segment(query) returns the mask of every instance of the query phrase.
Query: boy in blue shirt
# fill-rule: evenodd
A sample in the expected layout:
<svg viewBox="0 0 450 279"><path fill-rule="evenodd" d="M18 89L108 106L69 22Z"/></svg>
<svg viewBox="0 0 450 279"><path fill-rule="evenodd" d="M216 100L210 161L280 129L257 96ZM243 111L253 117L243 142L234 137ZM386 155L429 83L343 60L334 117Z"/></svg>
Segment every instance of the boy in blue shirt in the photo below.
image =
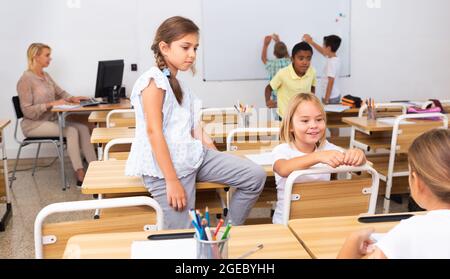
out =
<svg viewBox="0 0 450 279"><path fill-rule="evenodd" d="M279 70L283 68L288 66L291 62L287 48L284 42L281 42L277 34L265 36L264 41L261 58L267 72L269 81L276 75ZM277 107L277 97L276 92L274 89L271 94L271 99L265 102L268 108L272 109L275 119L279 119L278 115L277 115L275 110ZM274 48L274 55L277 59L267 59L267 50L272 40L273 39L275 43Z"/></svg>

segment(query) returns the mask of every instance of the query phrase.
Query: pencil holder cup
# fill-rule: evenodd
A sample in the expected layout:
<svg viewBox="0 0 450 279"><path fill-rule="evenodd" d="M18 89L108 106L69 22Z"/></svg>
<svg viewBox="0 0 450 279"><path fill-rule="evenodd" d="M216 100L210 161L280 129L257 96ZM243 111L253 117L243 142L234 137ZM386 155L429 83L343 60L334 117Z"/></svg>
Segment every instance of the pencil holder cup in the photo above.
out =
<svg viewBox="0 0 450 279"><path fill-rule="evenodd" d="M376 110L373 108L368 108L367 113L367 119L370 120L376 120Z"/></svg>
<svg viewBox="0 0 450 279"><path fill-rule="evenodd" d="M238 122L238 126L241 128L249 128L250 126L250 119L251 113L245 112L240 112L239 115Z"/></svg>
<svg viewBox="0 0 450 279"><path fill-rule="evenodd" d="M228 259L228 241L230 237L229 235L224 239L222 239L223 233L222 231L219 231L216 237L216 240L210 240L212 241L207 240L199 239L197 234L195 234L197 254L197 259ZM211 232L214 233L214 229L212 227Z"/></svg>

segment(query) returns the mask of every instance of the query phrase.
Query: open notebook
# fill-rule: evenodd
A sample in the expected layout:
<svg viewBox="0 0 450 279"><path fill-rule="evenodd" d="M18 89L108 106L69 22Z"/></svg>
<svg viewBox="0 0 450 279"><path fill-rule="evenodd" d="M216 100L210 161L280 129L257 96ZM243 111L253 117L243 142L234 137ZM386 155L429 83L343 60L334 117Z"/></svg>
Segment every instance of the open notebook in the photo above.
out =
<svg viewBox="0 0 450 279"><path fill-rule="evenodd" d="M81 107L82 106L77 104L71 105L66 104L62 105L58 105L53 107L53 108L58 109L73 109Z"/></svg>
<svg viewBox="0 0 450 279"><path fill-rule="evenodd" d="M376 120L384 124L391 125L393 126L395 123L396 118L394 117L386 117L384 118L380 118ZM399 124L401 125L410 124L415 124L415 122L411 121L409 121L404 119L402 120L401 120Z"/></svg>
<svg viewBox="0 0 450 279"><path fill-rule="evenodd" d="M346 106L337 104L332 104L334 105L326 105L324 106L324 110L327 112L342 112L351 108L350 106Z"/></svg>
<svg viewBox="0 0 450 279"><path fill-rule="evenodd" d="M196 259L196 242L194 238L187 238L185 239L155 240L133 241L131 248L131 258L134 259Z"/></svg>

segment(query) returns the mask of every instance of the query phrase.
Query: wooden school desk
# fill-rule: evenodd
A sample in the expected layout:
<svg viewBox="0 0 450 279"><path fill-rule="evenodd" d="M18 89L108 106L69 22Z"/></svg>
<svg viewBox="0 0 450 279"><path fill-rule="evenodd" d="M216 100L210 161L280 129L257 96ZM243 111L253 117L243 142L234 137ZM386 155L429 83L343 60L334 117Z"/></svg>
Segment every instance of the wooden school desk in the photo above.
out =
<svg viewBox="0 0 450 279"><path fill-rule="evenodd" d="M234 129L239 128L239 125L235 123L228 124L216 123L207 123L203 124L203 130L215 141L219 143L226 143L226 138L230 131ZM269 121L265 123L251 123L250 128L266 128L281 127L281 121ZM246 133L246 136L254 136L259 135L256 133ZM236 135L239 136L244 136L242 135Z"/></svg>
<svg viewBox="0 0 450 279"><path fill-rule="evenodd" d="M83 182L81 192L84 194L89 194L98 195L98 199L102 199L104 194L134 194L143 193L147 194L142 177L134 176L125 176L125 170L126 160L108 160L106 161L95 161L90 163ZM218 190L222 189L228 191L229 186L221 184L209 182L196 182L196 190ZM255 150L247 152L241 151L229 152L238 156L244 156L244 154L253 154L259 152ZM272 165L263 166L263 167L268 177L273 177ZM223 208L228 208L229 196L225 200L222 196L220 199ZM96 211L94 218L99 218L99 211ZM210 207L217 211L218 206L214 207ZM205 200L210 200L207 196ZM211 203L214 203L211 199Z"/></svg>
<svg viewBox="0 0 450 279"><path fill-rule="evenodd" d="M393 125L380 121L380 119L374 120L369 120L364 116L362 117L346 117L342 118L343 122L348 124L355 128L357 133L355 136L354 140L359 142L366 146L366 151L369 151L371 149L386 148L384 149L390 148L393 128ZM409 120L415 123L420 124L428 123L433 124L433 122L428 120L411 119ZM450 117L450 113L446 115Z"/></svg>
<svg viewBox="0 0 450 279"><path fill-rule="evenodd" d="M109 128L102 127L98 128L94 128L91 137L91 143L105 145L110 141L114 139L121 138L134 138L135 134L135 128L129 127L115 127ZM237 124L229 124L213 123L209 123L204 126L204 131L213 139L217 146L220 151L226 144L226 138L229 132L234 129L238 127ZM280 122L270 122L268 127L280 127ZM255 136L257 135L264 136L264 133L246 133L245 136ZM245 135L237 134L237 137L241 137Z"/></svg>
<svg viewBox="0 0 450 279"><path fill-rule="evenodd" d="M207 123L214 122L226 124L230 124L237 123L237 112L227 112L219 111L217 112L207 112L203 113L202 118L202 122ZM135 117L134 113L126 112L128 113L119 113L111 117L112 122L120 124L121 127L128 126L128 127L135 126ZM107 115L110 111L94 111L89 114L88 122L97 124L97 127L105 127Z"/></svg>
<svg viewBox="0 0 450 279"><path fill-rule="evenodd" d="M66 188L66 181L64 163L64 145L62 144L63 140L63 129L65 125L65 117L70 114L77 113L83 113L95 111L108 111L116 109L127 109L131 107L130 101L127 99L121 99L119 104L103 104L95 106L80 107L72 108L60 108L57 106L52 108L51 111L57 113L58 119L59 128L60 150L60 154L62 154L60 162L61 168L61 175L63 186L63 190L67 189Z"/></svg>
<svg viewBox="0 0 450 279"><path fill-rule="evenodd" d="M115 127L109 128L101 127L99 128L94 128L91 137L91 143L96 144L106 144L110 141L114 139L121 138L134 138L135 136L135 128L129 127Z"/></svg>
<svg viewBox="0 0 450 279"><path fill-rule="evenodd" d="M326 111L327 121L327 128L345 128L350 127L350 125L342 121L343 116L344 117L350 117L357 116L359 111L359 108L351 108L341 112L336 112Z"/></svg>
<svg viewBox="0 0 450 279"><path fill-rule="evenodd" d="M118 126L123 127L131 127L135 126L135 117L134 113L130 112L126 112L128 113L118 113L111 116L111 122L116 123ZM106 123L106 118L109 111L95 111L91 112L88 118L88 122L97 124L97 127L105 127Z"/></svg>
<svg viewBox="0 0 450 279"><path fill-rule="evenodd" d="M376 233L386 233L400 222L358 223L358 216L345 216L343 217L334 217L312 218L290 220L288 225L291 230L296 236L302 244L305 249L310 253L313 258L326 259L334 259L336 258L346 239L351 233L366 228L374 228ZM396 214L388 214L392 216Z"/></svg>
<svg viewBox="0 0 450 279"><path fill-rule="evenodd" d="M382 118L374 120L367 120L367 117L364 116L360 117L349 117L343 118L344 122L352 126L352 131L350 147L357 147L367 151L374 151L378 149L383 149L390 150L393 130L393 123L382 122ZM388 183L394 176L396 180L396 188L393 193L409 193L407 179L402 179L401 176L407 176L395 174L389 175L389 162L390 154L380 154L369 155L368 158L374 164L373 166L379 173L382 181L387 182L380 184L379 194L384 194L386 187L391 191L391 182ZM405 119L404 121L412 122L415 124L403 125L409 130L415 127L418 129L425 127L441 126L443 121L435 121L416 119ZM408 171L406 154L402 154L395 150L394 173L406 172ZM397 147L402 145L397 141ZM386 202L386 212L388 207Z"/></svg>
<svg viewBox="0 0 450 279"><path fill-rule="evenodd" d="M126 160L110 160L106 161L95 161L90 163L85 176L81 190L83 194L102 194L125 193L140 193L147 192L141 177L125 176L125 170ZM211 189L218 189L227 187L228 186L215 183L201 182L197 184L196 190ZM229 152L238 156L242 156L245 154L253 154L258 151L234 151L236 152ZM268 176L274 176L272 166L262 166Z"/></svg>
<svg viewBox="0 0 450 279"><path fill-rule="evenodd" d="M0 122L0 134L2 157L3 165L0 171L0 204L5 203L6 205L6 209L3 214L0 218L0 233L6 229L6 225L8 221L11 216L12 212L11 196L8 181L8 170L6 148L5 142L4 129L10 124L10 120L1 119Z"/></svg>
<svg viewBox="0 0 450 279"><path fill-rule="evenodd" d="M326 125L328 129L350 128L351 126L348 124L343 122L342 119L344 117L350 117L358 115L359 108L350 108L344 111L340 112L331 111L327 111L327 106L325 106L325 110L327 119ZM343 148L348 148L349 146L350 138L346 136L341 136L337 137L331 137L327 138L328 141L334 144Z"/></svg>
<svg viewBox="0 0 450 279"><path fill-rule="evenodd" d="M228 255L229 259L234 259L251 250L259 244L263 244L264 248L253 254L248 257L250 259L311 259L309 255L291 232L288 227L281 225L267 224L263 225L236 226L231 228L228 250ZM185 230L166 231L152 232L116 233L100 234L91 234L77 235L70 238L66 246L63 258L69 259L78 258L130 258L131 254L131 245L134 240L146 240L148 235L162 233L186 231Z"/></svg>
<svg viewBox="0 0 450 279"><path fill-rule="evenodd" d="M238 114L234 107L230 107L232 108L207 108L202 110L201 113L201 121L204 123L213 123L211 122L226 124L230 124L237 123L238 121Z"/></svg>
<svg viewBox="0 0 450 279"><path fill-rule="evenodd" d="M81 191L84 194L106 194L129 193L147 193L142 178L138 176L125 176L125 170L126 160L109 160L107 161L95 161L90 163L84 179ZM216 189L225 188L225 185L214 183L203 182L197 184L196 190L211 189Z"/></svg>

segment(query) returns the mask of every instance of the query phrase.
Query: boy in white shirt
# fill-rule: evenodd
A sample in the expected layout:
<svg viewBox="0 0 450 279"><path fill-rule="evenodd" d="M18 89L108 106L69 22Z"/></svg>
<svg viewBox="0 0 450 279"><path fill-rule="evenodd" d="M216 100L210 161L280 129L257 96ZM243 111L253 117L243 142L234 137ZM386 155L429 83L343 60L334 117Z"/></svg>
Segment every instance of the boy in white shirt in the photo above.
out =
<svg viewBox="0 0 450 279"><path fill-rule="evenodd" d="M323 46L318 45L308 33L303 36L303 40L314 47L316 50L327 58L327 62L324 71L323 76L320 81L319 91L323 97L322 98L322 102L325 104L340 104L341 94L340 82L339 77L341 67L341 63L339 57L337 57L337 52L340 46L342 41L340 37L336 35L325 36L323 40ZM335 137L339 136L339 129L335 128L330 129L331 137Z"/></svg>

